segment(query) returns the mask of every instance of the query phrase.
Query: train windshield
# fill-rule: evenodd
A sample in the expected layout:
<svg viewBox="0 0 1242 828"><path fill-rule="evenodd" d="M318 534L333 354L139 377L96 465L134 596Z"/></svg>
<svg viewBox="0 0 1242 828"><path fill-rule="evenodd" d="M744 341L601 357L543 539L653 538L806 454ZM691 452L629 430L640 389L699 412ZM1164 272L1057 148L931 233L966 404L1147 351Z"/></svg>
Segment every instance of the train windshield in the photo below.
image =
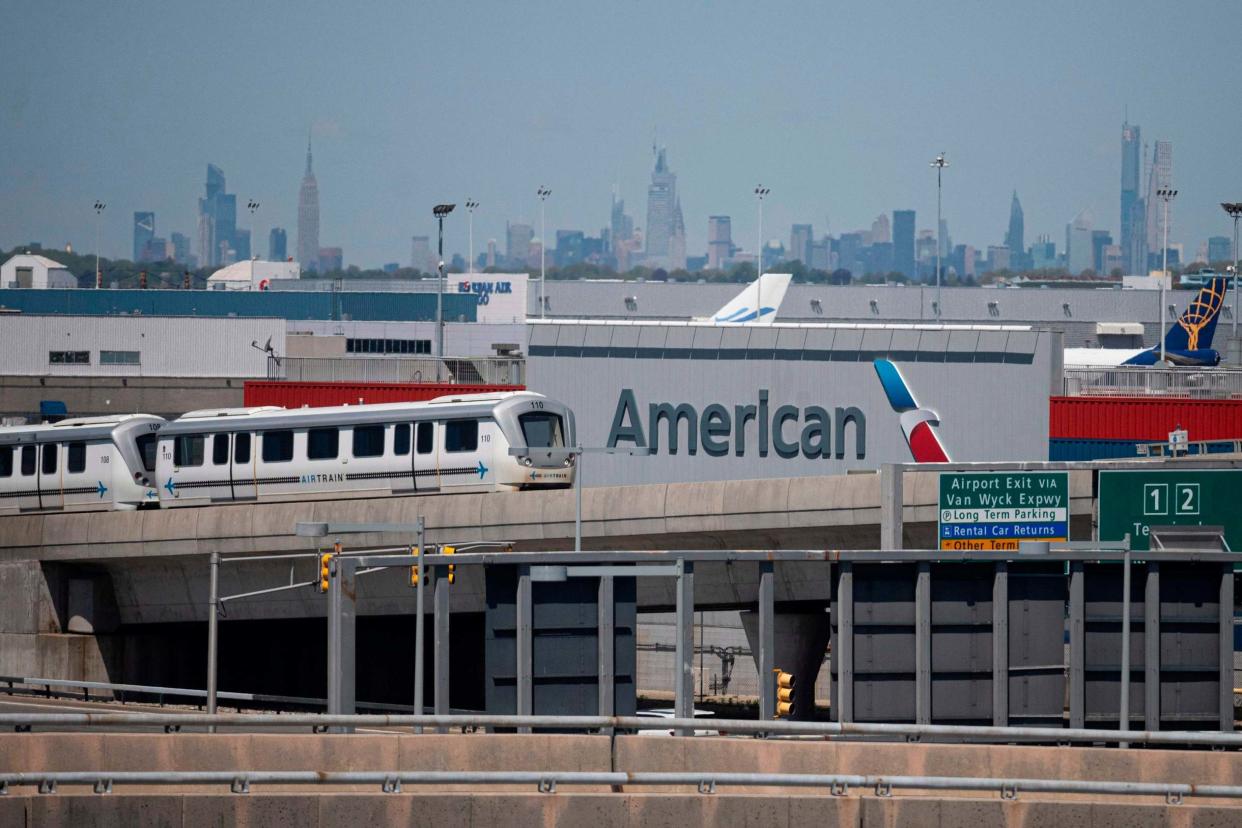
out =
<svg viewBox="0 0 1242 828"><path fill-rule="evenodd" d="M154 473L156 466L157 446L158 438L156 434L146 434L136 438L136 443L142 462L144 469L149 473Z"/></svg>
<svg viewBox="0 0 1242 828"><path fill-rule="evenodd" d="M560 447L565 445L563 432L562 419L559 415L550 413L528 413L520 416L519 420L526 446L532 448L541 448Z"/></svg>

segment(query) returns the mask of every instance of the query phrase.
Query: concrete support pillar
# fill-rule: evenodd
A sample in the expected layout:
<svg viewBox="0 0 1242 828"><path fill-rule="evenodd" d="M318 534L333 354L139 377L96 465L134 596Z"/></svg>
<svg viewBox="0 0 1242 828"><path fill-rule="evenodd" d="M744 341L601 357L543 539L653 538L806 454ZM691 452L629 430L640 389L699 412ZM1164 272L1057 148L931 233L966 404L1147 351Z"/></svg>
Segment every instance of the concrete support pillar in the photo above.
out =
<svg viewBox="0 0 1242 828"><path fill-rule="evenodd" d="M771 659L772 666L795 676L795 702L791 718L804 720L813 719L816 678L823 662L831 632L828 612L811 613L803 612L794 613L782 612L777 607L773 620L773 653ZM755 611L742 611L741 618L750 648L755 659L757 669L761 669L760 660L761 656L760 615Z"/></svg>

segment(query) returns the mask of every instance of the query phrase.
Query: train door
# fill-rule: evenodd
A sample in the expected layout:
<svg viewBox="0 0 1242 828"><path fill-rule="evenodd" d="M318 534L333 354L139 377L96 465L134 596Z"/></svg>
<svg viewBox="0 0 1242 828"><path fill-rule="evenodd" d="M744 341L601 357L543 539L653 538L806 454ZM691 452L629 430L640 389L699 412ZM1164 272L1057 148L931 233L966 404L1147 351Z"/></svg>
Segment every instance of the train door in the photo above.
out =
<svg viewBox="0 0 1242 828"><path fill-rule="evenodd" d="M61 478L64 508L83 507L96 507L100 504L111 504L115 494L112 490L114 483L111 476L112 467L111 442L99 442L71 441L64 445L61 459L63 466Z"/></svg>
<svg viewBox="0 0 1242 828"><path fill-rule="evenodd" d="M439 466L439 472L442 488L454 487L477 486L487 474L488 469L479 456L480 438L480 421L476 419L446 420L442 425L443 438Z"/></svg>
<svg viewBox="0 0 1242 828"><path fill-rule="evenodd" d="M257 498L256 465L255 455L252 449L252 435L246 432L232 434L232 447L230 475L234 500L253 500Z"/></svg>
<svg viewBox="0 0 1242 828"><path fill-rule="evenodd" d="M393 426L393 453L392 466L395 475L391 478L391 491L396 494L408 494L418 491L418 481L414 466L416 454L413 449L413 435L416 425L409 423L398 423Z"/></svg>
<svg viewBox="0 0 1242 828"><path fill-rule="evenodd" d="M38 446L33 443L15 447L15 461L14 478L12 482L12 491L16 494L12 501L19 511L38 510L40 506L38 479Z"/></svg>
<svg viewBox="0 0 1242 828"><path fill-rule="evenodd" d="M56 443L45 443L39 445L39 464L37 478L37 485L39 501L39 507L43 509L64 509L63 483L62 478L63 471L59 462L60 446Z"/></svg>
<svg viewBox="0 0 1242 828"><path fill-rule="evenodd" d="M420 493L439 491L440 485L438 455L437 423L430 421L423 421L415 424L415 443L412 461L415 487Z"/></svg>

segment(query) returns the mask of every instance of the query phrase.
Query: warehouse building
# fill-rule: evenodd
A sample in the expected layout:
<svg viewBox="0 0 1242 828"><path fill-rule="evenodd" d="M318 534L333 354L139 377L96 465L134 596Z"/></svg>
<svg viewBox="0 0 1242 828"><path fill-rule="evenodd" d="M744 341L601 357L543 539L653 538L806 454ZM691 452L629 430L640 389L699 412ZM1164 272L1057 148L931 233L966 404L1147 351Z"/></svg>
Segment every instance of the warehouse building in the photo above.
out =
<svg viewBox="0 0 1242 828"><path fill-rule="evenodd" d="M77 288L77 280L68 269L59 263L41 255L20 254L12 257L0 266L0 288L26 289Z"/></svg>

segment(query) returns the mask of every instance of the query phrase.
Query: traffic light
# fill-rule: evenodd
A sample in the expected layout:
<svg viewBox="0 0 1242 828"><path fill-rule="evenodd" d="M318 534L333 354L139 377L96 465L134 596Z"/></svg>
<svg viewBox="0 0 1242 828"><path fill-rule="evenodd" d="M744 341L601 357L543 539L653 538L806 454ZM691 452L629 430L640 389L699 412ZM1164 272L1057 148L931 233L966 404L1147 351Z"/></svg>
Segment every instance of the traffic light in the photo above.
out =
<svg viewBox="0 0 1242 828"><path fill-rule="evenodd" d="M331 562L333 557L333 553L326 552L320 554L319 579L319 591L322 593L327 593L330 587L331 569Z"/></svg>
<svg viewBox="0 0 1242 828"><path fill-rule="evenodd" d="M409 581L409 585L412 587L417 587L419 583L419 568L417 564L410 566ZM419 553L419 547L410 547L410 554L416 557Z"/></svg>
<svg viewBox="0 0 1242 828"><path fill-rule="evenodd" d="M775 667L776 698L774 718L788 717L792 712L795 700L795 676Z"/></svg>
<svg viewBox="0 0 1242 828"><path fill-rule="evenodd" d="M453 585L455 582L455 564L448 564L447 569L447 578L449 585ZM442 549L442 554L447 555L453 555L456 551L454 546L444 546Z"/></svg>
<svg viewBox="0 0 1242 828"><path fill-rule="evenodd" d="M139 288L144 290L147 289L147 270L140 271L139 282Z"/></svg>
<svg viewBox="0 0 1242 828"><path fill-rule="evenodd" d="M183 289L187 290L191 289L191 275L189 271L185 271L183 274Z"/></svg>

